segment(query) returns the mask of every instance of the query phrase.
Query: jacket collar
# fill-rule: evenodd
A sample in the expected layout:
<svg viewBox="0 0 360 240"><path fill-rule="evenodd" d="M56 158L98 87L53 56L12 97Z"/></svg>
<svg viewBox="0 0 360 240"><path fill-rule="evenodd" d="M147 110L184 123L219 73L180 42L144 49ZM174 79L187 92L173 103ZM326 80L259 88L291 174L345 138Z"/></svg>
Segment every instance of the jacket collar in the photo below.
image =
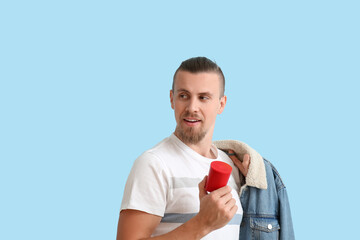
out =
<svg viewBox="0 0 360 240"><path fill-rule="evenodd" d="M246 185L248 186L255 187L261 189L267 189L266 172L264 162L262 156L249 146L242 142L235 140L221 140L219 141L215 141L214 144L218 149L230 149L234 151L240 160L242 160L245 153L248 153L250 156L250 163L248 172L246 178Z"/></svg>

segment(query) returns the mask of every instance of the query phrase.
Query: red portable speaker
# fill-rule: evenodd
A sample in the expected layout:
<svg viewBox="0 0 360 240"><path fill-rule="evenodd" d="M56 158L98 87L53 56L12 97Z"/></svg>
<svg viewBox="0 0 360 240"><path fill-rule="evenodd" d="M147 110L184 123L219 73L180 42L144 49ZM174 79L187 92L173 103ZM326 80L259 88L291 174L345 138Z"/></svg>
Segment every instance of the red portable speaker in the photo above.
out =
<svg viewBox="0 0 360 240"><path fill-rule="evenodd" d="M224 162L218 161L213 161L210 166L210 168L206 184L206 191L210 192L227 185L228 180L232 171L232 167L228 164Z"/></svg>

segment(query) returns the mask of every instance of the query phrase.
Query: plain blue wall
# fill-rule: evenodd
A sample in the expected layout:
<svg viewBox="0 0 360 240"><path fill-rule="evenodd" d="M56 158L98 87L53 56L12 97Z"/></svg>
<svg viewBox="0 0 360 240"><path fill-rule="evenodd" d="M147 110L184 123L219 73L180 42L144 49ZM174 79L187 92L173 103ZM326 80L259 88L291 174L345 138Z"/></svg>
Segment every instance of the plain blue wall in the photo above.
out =
<svg viewBox="0 0 360 240"><path fill-rule="evenodd" d="M359 88L360 72L359 1L214 1L16 1L0 3L0 183L1 187L0 239L115 239L118 216L125 182L133 162L138 155L174 131L175 123L169 100L172 76L181 61L194 56L207 56L221 66L225 74L228 103L224 112L218 119L214 139L236 139L246 142L271 161L278 168L288 189L297 239L350 239L356 231L359 212L356 181L359 174Z"/></svg>

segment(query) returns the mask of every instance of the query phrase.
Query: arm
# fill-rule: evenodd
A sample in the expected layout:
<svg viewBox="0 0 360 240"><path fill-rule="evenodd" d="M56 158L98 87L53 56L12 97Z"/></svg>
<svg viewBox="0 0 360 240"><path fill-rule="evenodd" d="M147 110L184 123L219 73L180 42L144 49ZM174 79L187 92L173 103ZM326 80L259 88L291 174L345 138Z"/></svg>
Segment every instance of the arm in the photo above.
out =
<svg viewBox="0 0 360 240"><path fill-rule="evenodd" d="M117 240L129 240L150 239L151 235L161 220L161 217L143 212L135 210L123 210L120 214L119 222L118 227L118 231ZM179 227L168 233L163 235L151 238L155 240L169 239L199 239L206 235L206 230L202 228L200 222L194 217Z"/></svg>
<svg viewBox="0 0 360 240"><path fill-rule="evenodd" d="M223 187L208 194L205 190L206 176L199 185L200 210L198 214L187 222L170 232L166 234L152 238L157 240L174 239L179 240L184 239L185 240L199 239L211 232L226 225L230 221L237 211L237 207L231 193L231 188L228 186ZM161 220L162 217L135 210L121 210L118 226L117 240L130 240L149 239L151 235Z"/></svg>
<svg viewBox="0 0 360 240"><path fill-rule="evenodd" d="M279 210L280 214L279 218L280 222L280 228L281 226L280 233L280 240L294 240L295 238L291 214L289 201L287 193L286 188L284 188L278 191L279 199L279 203L280 208Z"/></svg>

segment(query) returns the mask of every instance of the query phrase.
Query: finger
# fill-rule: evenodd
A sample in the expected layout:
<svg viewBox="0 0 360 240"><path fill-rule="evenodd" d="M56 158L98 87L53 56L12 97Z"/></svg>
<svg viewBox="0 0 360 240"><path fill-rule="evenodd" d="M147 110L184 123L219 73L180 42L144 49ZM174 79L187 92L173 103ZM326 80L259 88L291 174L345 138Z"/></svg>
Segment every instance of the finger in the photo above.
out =
<svg viewBox="0 0 360 240"><path fill-rule="evenodd" d="M231 208L236 202L231 193L230 193L226 195L221 199L223 200L225 205L230 207L228 208Z"/></svg>
<svg viewBox="0 0 360 240"><path fill-rule="evenodd" d="M229 200L230 202L232 198L233 200L233 196L231 192L228 193L220 197L219 201L223 204L225 205L229 203Z"/></svg>
<svg viewBox="0 0 360 240"><path fill-rule="evenodd" d="M206 195L207 195L207 191L205 189L206 184L207 180L207 176L205 176L202 181L198 184L199 192L199 199L200 199Z"/></svg>
<svg viewBox="0 0 360 240"><path fill-rule="evenodd" d="M226 153L229 157L232 156L236 156L236 153L233 151L235 150L229 149L225 151Z"/></svg>
<svg viewBox="0 0 360 240"><path fill-rule="evenodd" d="M229 201L227 205L226 204L224 210L227 214L228 219L231 220L234 216L236 213L238 209L238 205L237 207L236 203L235 199L233 199Z"/></svg>
<svg viewBox="0 0 360 240"><path fill-rule="evenodd" d="M247 172L247 169L243 166L242 162L238 159L236 155L229 155L230 159L232 160L236 167L238 167L238 168L243 175L246 176ZM233 150L229 150L229 152L231 151Z"/></svg>
<svg viewBox="0 0 360 240"><path fill-rule="evenodd" d="M238 209L238 206L236 204L230 209L229 213L230 211L231 218L235 215Z"/></svg>
<svg viewBox="0 0 360 240"><path fill-rule="evenodd" d="M227 185L211 192L210 195L211 193L214 197L219 198L223 197L225 195L230 193L232 189L231 188L231 187Z"/></svg>
<svg viewBox="0 0 360 240"><path fill-rule="evenodd" d="M245 170L246 174L243 175L246 176L249 168L250 162L250 155L248 154L244 154L243 160L242 164Z"/></svg>
<svg viewBox="0 0 360 240"><path fill-rule="evenodd" d="M228 202L225 203L227 204L225 204L228 209L231 210L232 209L235 204L236 206L236 200L233 198L231 198L231 200L230 198Z"/></svg>
<svg viewBox="0 0 360 240"><path fill-rule="evenodd" d="M237 162L235 163L239 163L241 162L237 157L236 153L232 150L228 150L227 153L230 158L234 163Z"/></svg>

